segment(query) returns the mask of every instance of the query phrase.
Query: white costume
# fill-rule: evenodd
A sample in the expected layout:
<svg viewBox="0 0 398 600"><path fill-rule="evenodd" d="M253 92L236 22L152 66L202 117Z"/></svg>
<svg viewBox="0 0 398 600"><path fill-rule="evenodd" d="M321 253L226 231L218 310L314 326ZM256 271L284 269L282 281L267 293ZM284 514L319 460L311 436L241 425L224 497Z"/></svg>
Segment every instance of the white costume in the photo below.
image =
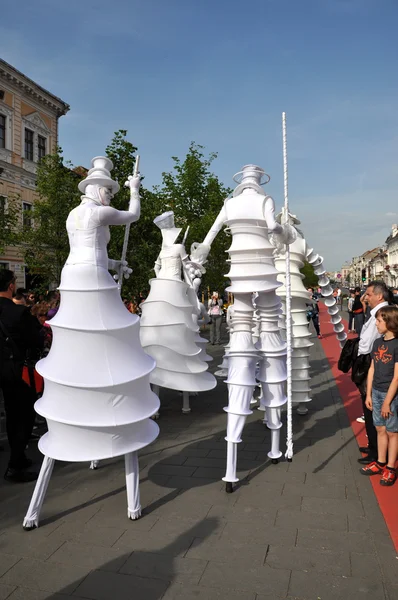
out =
<svg viewBox="0 0 398 600"><path fill-rule="evenodd" d="M189 393L206 391L216 387L216 379L207 371L208 366L200 356L201 348L195 343L199 328L197 322L199 303L191 282L195 272L183 245L174 243L182 229L174 228L174 213L170 211L157 217L154 222L161 230L163 239L162 248L155 265L156 278L150 280L151 289L148 297L142 306L141 329L141 343L146 352L156 360L156 367L149 379L154 386L184 391L183 412L189 412ZM181 274L183 268L185 281L182 281Z"/></svg>
<svg viewBox="0 0 398 600"><path fill-rule="evenodd" d="M129 178L131 197L129 211L119 211L109 206L110 200L119 187L110 177L111 161L103 157L93 158L92 166L86 179L78 185L83 194L81 204L70 213L67 220L70 253L62 272L60 287L62 301L56 316L52 319L53 343L49 355L38 363L37 369L45 381L45 392L35 406L37 412L46 418L49 432L40 439L39 447L45 456L40 474L24 525L28 529L38 526L39 514L55 459L66 461L91 461L125 455L128 502L128 516L134 520L142 514L139 499L137 450L149 444L158 436L159 428L150 418L159 408L159 400L150 388L149 377L155 366L154 360L143 352L139 338L139 318L127 311L120 297L117 284L107 270L120 268L120 261L108 260L107 247L110 238L109 225L131 224L140 217L139 177Z"/></svg>
<svg viewBox="0 0 398 600"><path fill-rule="evenodd" d="M285 229L275 221L273 199L265 194L261 187L261 181L265 174L263 170L253 164L243 167L241 179L231 198L226 199L219 215L201 247L191 257L199 262L199 250L204 254L224 224L228 227L232 236L232 243L229 249L231 267L228 276L232 285L226 290L234 294L234 305L228 362L228 377L229 403L225 410L228 414L227 437L227 471L224 479L227 483L227 491L232 491L232 483L238 481L236 474L236 445L241 441L241 435L247 415L251 414L250 403L256 383L255 375L256 363L261 361L258 376L263 388L262 405L267 408L267 423L272 432L272 445L268 456L276 462L282 454L279 449L279 430L282 425L280 418L281 408L286 402L285 384L287 375L286 368L286 344L281 338L278 326L278 319L281 309L281 302L274 292L279 285L273 258L273 246L268 239L268 232L283 234ZM252 299L253 292L257 292L256 307L260 322L260 338L255 348L252 337L254 309Z"/></svg>

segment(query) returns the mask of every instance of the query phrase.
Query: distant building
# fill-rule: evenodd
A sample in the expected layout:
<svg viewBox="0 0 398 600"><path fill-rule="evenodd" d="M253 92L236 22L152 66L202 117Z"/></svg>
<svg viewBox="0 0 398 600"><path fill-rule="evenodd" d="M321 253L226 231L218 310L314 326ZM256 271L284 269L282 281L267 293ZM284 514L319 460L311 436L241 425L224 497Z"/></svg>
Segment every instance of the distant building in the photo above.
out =
<svg viewBox="0 0 398 600"><path fill-rule="evenodd" d="M21 219L30 224L30 212L37 197L36 189L36 177L37 163L44 155L55 152L58 142L58 119L69 111L69 105L40 86L6 62L0 59L0 210L7 209L7 203L17 196L21 206ZM32 274L26 272L21 249L17 247L8 247L0 258L0 267L16 271L18 287L29 287Z"/></svg>

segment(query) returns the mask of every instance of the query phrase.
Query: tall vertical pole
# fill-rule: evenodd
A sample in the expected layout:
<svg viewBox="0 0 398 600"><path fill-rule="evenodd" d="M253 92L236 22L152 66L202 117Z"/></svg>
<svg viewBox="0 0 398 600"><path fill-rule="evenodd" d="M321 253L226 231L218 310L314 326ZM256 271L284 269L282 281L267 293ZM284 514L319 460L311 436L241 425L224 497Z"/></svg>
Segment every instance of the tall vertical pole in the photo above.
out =
<svg viewBox="0 0 398 600"><path fill-rule="evenodd" d="M293 438L292 415L292 326L291 303L291 283L290 260L290 246L286 243L286 272L285 277L286 299L286 329L287 351L287 447L285 455L288 461L291 461L293 456ZM287 149L286 113L282 112L283 157L284 189L284 219L286 225L289 221L288 180Z"/></svg>

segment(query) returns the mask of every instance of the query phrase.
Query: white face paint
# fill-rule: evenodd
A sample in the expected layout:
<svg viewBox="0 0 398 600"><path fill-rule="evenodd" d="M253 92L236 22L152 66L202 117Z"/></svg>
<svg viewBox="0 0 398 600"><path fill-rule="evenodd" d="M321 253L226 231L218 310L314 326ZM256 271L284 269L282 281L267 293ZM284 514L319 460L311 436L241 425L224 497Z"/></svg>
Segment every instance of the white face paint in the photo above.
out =
<svg viewBox="0 0 398 600"><path fill-rule="evenodd" d="M102 187L99 188L99 193L101 201L101 203L105 206L109 206L113 197L113 194L110 188Z"/></svg>

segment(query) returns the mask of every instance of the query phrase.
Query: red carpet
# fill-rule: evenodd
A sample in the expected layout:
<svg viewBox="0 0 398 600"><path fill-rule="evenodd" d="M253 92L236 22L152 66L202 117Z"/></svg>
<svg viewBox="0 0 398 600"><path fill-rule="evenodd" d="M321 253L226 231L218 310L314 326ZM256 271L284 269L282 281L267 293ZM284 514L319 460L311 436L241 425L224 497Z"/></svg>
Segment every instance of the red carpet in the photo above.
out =
<svg viewBox="0 0 398 600"><path fill-rule="evenodd" d="M350 373L345 374L338 370L337 365L340 354L340 347L335 335L327 310L323 303L319 303L321 330L323 337L321 341L324 350L344 404L352 429L357 441L358 446L367 446L367 439L364 424L358 423L355 419L362 415L362 403L358 390L351 380ZM384 488L379 483L379 477L371 477L370 480L383 515L393 541L397 552L398 552L398 480L392 488Z"/></svg>

